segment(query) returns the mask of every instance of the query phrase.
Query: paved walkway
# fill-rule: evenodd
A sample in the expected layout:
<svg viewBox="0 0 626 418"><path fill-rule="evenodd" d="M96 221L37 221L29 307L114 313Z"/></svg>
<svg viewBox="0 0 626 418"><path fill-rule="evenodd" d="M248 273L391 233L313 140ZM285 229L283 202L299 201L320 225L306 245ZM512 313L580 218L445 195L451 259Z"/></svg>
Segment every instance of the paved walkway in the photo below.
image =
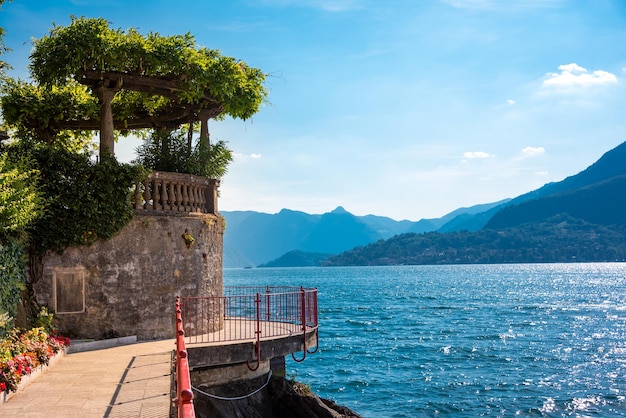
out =
<svg viewBox="0 0 626 418"><path fill-rule="evenodd" d="M76 417L84 418L103 417L110 418L117 417L132 418L136 417L167 418L170 413L172 354L175 349L175 339L140 343L100 350L67 354L25 388L0 407L0 417L53 417L57 418Z"/></svg>

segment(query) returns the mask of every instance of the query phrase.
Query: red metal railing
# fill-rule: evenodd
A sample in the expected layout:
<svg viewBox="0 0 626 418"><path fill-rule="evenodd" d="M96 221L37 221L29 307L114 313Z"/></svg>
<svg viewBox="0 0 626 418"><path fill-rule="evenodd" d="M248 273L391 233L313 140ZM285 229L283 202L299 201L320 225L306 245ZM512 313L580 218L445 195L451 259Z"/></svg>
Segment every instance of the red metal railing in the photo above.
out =
<svg viewBox="0 0 626 418"><path fill-rule="evenodd" d="M313 353L306 350L306 332L318 327L317 289L287 286L277 287L265 286L267 287L224 287L224 296L206 297L186 297L182 299L185 336L187 344L197 344L216 343L249 340L256 340L257 360L262 340L302 333L303 337L305 352Z"/></svg>
<svg viewBox="0 0 626 418"><path fill-rule="evenodd" d="M185 335L184 331L180 299L177 295L175 308L176 314L176 380L177 396L174 401L178 408L178 418L195 418L195 413L193 403L193 396L186 348L185 343Z"/></svg>

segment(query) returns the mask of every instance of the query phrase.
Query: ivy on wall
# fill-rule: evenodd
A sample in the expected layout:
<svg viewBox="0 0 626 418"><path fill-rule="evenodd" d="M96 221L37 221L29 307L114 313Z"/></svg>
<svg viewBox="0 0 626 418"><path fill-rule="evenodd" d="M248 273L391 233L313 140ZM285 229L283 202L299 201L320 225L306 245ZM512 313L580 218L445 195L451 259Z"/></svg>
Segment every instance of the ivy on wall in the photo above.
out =
<svg viewBox="0 0 626 418"><path fill-rule="evenodd" d="M41 215L26 227L33 250L42 256L47 251L63 252L65 248L72 246L88 245L99 239L108 239L113 236L132 220L131 191L138 180L146 174L142 167L118 162L113 156L96 163L88 154L76 152L46 144L39 144L28 141L21 141L16 145L9 147L9 151L22 155L28 155L40 174L39 191L44 202L44 207Z"/></svg>

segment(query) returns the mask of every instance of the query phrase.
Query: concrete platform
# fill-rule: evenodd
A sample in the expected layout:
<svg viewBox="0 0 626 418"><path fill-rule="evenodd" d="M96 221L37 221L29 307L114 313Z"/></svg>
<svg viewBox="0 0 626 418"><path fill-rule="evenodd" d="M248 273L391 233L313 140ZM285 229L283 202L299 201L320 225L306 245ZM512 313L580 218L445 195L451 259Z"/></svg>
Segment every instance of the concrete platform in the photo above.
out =
<svg viewBox="0 0 626 418"><path fill-rule="evenodd" d="M222 330L211 333L196 336L186 337L186 344L189 366L192 371L208 367L229 365L248 362L256 362L257 358L256 347L256 322L245 319L237 318L224 320ZM260 359L263 361L293 353L302 352L305 348L305 340L307 350L316 349L318 342L318 327L306 327L306 339L303 339L302 325L282 322L261 321L260 328Z"/></svg>
<svg viewBox="0 0 626 418"><path fill-rule="evenodd" d="M175 346L175 339L140 343L100 350L67 354L53 366L0 407L0 417L53 417L57 418L76 417L133 417L168 418L170 413L172 357Z"/></svg>
<svg viewBox="0 0 626 418"><path fill-rule="evenodd" d="M255 321L244 318L230 318L223 321L221 330L213 332L190 336L186 336L185 342L188 347L193 347L198 345L207 346L223 345L234 343L256 341L256 337L257 325ZM293 336L296 335L302 335L302 325L293 323L273 321L260 321L260 340L267 340ZM307 333L316 328L306 326Z"/></svg>

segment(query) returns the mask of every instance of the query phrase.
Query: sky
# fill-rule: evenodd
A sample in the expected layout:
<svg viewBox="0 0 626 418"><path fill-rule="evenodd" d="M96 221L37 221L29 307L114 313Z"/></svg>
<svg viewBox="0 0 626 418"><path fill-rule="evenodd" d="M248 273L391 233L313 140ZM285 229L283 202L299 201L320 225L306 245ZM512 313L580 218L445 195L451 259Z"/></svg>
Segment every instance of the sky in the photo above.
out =
<svg viewBox="0 0 626 418"><path fill-rule="evenodd" d="M626 139L626 1L620 0L185 0L170 1L156 0L11 0L0 9L0 26L6 30L5 44L13 50L2 58L13 67L8 75L29 80L28 61L33 39L42 38L53 25L69 25L71 15L107 18L111 27L171 35L191 33L199 44L240 60L267 73L268 100L259 112L248 120L230 119L209 122L211 140L225 140L236 156L220 186L219 210L249 210L274 214L284 208L315 214L328 212L339 206L358 216L370 214L401 220L436 219L458 208L510 199L582 171ZM139 139L123 138L115 145L118 160L132 161Z"/></svg>

